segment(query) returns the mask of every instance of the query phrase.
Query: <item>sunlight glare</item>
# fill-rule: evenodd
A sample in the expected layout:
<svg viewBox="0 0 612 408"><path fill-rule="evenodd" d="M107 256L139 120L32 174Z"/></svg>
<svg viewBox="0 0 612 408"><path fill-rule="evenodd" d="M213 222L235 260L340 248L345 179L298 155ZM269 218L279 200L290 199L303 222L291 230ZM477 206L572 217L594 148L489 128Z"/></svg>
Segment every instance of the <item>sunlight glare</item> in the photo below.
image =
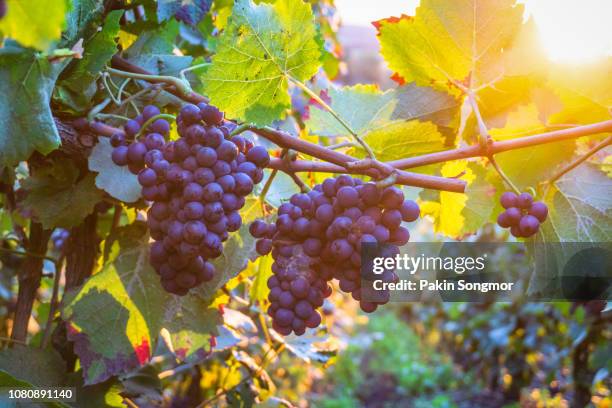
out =
<svg viewBox="0 0 612 408"><path fill-rule="evenodd" d="M612 19L612 0L522 0L526 5L527 12L526 17L533 16L538 27L542 43L549 58L556 61L571 62L578 62L594 59L601 56L612 55L612 31L610 23ZM372 21L391 16L398 16L403 13L413 15L419 0L379 0L375 2L368 0L336 0L336 5L345 24L352 25L369 25Z"/></svg>

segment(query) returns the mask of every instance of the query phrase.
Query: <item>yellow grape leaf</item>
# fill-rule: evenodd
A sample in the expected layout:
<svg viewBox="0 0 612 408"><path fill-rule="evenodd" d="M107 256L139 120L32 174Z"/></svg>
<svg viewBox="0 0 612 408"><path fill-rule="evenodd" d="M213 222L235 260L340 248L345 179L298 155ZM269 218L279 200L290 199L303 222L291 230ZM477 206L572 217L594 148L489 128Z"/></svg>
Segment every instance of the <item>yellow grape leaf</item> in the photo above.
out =
<svg viewBox="0 0 612 408"><path fill-rule="evenodd" d="M488 170L477 163L464 161L455 161L445 163L441 170L441 175L445 177L458 177L469 184L464 194L440 191L436 200L429 196L426 200L420 203L422 213L433 217L434 221L435 232L454 238L459 238L476 231L490 220L492 212L495 207L495 189L487 180Z"/></svg>
<svg viewBox="0 0 612 408"><path fill-rule="evenodd" d="M536 187L539 183L544 181L553 174L558 166L571 158L575 150L575 140L564 141L529 147L496 154L496 159L499 165L518 188ZM540 122L539 112L534 104L522 106L508 115L506 126L500 129L490 129L490 135L496 140L508 140L545 131L546 127Z"/></svg>
<svg viewBox="0 0 612 408"><path fill-rule="evenodd" d="M8 37L13 39L25 47L32 47L42 51L47 51L54 42L60 39L62 31L64 27L66 15L71 6L71 2L67 0L56 0L51 3L47 0L6 0L7 14L0 21L0 33Z"/></svg>
<svg viewBox="0 0 612 408"><path fill-rule="evenodd" d="M434 124L430 122L421 122L413 120L411 121L398 121L390 122L366 134L363 139L372 148L378 160L389 161L444 150L444 139ZM365 157L365 151L360 147L356 147L356 156Z"/></svg>
<svg viewBox="0 0 612 408"><path fill-rule="evenodd" d="M511 46L513 40L521 26L524 6L515 4L515 0L422 0L414 17L389 18L375 23L378 28L382 54L391 69L406 82L415 81L421 85L435 84L439 87L446 87L450 81L464 82L475 88L483 84L493 81L503 73L502 57L503 50Z"/></svg>

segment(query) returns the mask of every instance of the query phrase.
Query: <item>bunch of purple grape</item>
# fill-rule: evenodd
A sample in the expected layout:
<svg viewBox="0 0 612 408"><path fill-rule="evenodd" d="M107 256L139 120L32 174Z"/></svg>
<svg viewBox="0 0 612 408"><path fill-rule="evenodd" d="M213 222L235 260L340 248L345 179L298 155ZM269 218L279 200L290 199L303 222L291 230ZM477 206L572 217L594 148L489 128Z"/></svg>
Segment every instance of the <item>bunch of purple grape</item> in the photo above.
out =
<svg viewBox="0 0 612 408"><path fill-rule="evenodd" d="M143 111L142 117L126 123L125 134L133 140L113 136L113 161L118 164L127 165L132 172L138 172L138 180L142 187L142 198L153 203L148 212L148 223L154 242L151 247L150 261L161 278L162 286L170 293L185 295L190 289L214 278L215 266L209 261L220 256L223 250L223 242L227 240L230 232L237 231L243 222L238 211L245 205L245 198L263 178L263 169L270 161L267 150L240 136L230 137L230 132L223 124L223 114L215 107L205 104L193 105L189 104L182 108L177 118L179 140L167 142L164 137L170 127L164 119L156 119L144 130L139 129L144 123L159 114L158 108L146 107Z"/></svg>
<svg viewBox="0 0 612 408"><path fill-rule="evenodd" d="M256 249L262 255L271 252L274 259L272 270L274 274L268 281L270 306L268 313L273 319L273 327L284 336L293 332L299 335L305 332L305 327L317 327L322 318L316 310L323 304L323 299L331 294L330 280L337 279L341 290L351 294L365 312L372 312L381 304L388 302L389 293L363 293L361 269L361 254L362 244L382 245L391 243L391 248L407 244L410 236L408 230L401 225L401 221L412 222L419 217L420 211L417 203L405 199L401 190L395 187L379 188L373 183L366 183L346 175L330 178L306 194L294 194L289 201L279 206L277 222L269 225L260 220L254 222L250 227L251 234L258 239ZM381 274L381 279L386 282L396 281L397 277L392 270Z"/></svg>
<svg viewBox="0 0 612 408"><path fill-rule="evenodd" d="M512 235L517 238L521 237L526 238L530 237L537 233L541 224L546 220L548 213L548 207L543 203L538 201L534 201L533 196L528 193L522 193L518 195L513 192L506 192L501 195L500 202L502 206L506 210L499 215L497 221L498 225L503 228L509 228Z"/></svg>

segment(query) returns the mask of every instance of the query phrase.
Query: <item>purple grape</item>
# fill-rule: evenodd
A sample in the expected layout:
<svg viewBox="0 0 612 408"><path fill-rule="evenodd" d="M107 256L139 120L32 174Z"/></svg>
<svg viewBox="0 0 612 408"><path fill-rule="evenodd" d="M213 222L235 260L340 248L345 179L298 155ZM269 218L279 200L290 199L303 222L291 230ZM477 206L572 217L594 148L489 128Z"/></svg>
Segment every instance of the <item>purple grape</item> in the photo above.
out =
<svg viewBox="0 0 612 408"><path fill-rule="evenodd" d="M114 163L119 166L124 166L128 164L128 147L126 146L119 146L112 150L113 151L111 156Z"/></svg>
<svg viewBox="0 0 612 408"><path fill-rule="evenodd" d="M528 210L531 206L533 201L533 197L528 193L522 193L518 196L517 201L517 206L521 209L523 209Z"/></svg>
<svg viewBox="0 0 612 408"><path fill-rule="evenodd" d="M203 190L203 198L208 202L220 201L223 195L223 188L217 183L213 182L206 185Z"/></svg>
<svg viewBox="0 0 612 408"><path fill-rule="evenodd" d="M518 203L518 196L513 192L505 192L501 195L500 200L500 202L503 208L506 209L513 207L517 207Z"/></svg>
<svg viewBox="0 0 612 408"><path fill-rule="evenodd" d="M270 157L267 150L261 146L256 146L249 150L246 155L247 160L253 163L258 167L262 168L267 166L270 161Z"/></svg>
<svg viewBox="0 0 612 408"><path fill-rule="evenodd" d="M138 180L140 184L144 187L148 187L153 186L156 184L157 180L157 176L154 170L153 170L149 168L144 168L146 169L141 170L138 175Z"/></svg>
<svg viewBox="0 0 612 408"><path fill-rule="evenodd" d="M405 200L399 210L401 212L402 220L406 222L411 222L415 221L419 218L420 214L420 208L415 202L410 200Z"/></svg>
<svg viewBox="0 0 612 408"><path fill-rule="evenodd" d="M271 239L261 239L256 242L256 249L257 253L263 256L264 256L270 253L272 249L272 245L273 243Z"/></svg>
<svg viewBox="0 0 612 408"><path fill-rule="evenodd" d="M221 124L223 121L223 113L219 111L217 107L211 105L207 105L200 108L200 115L201 119L205 121L208 125L212 126Z"/></svg>
<svg viewBox="0 0 612 408"><path fill-rule="evenodd" d="M238 150L237 146L233 143L229 141L223 140L216 149L216 153L220 160L223 160L227 162L230 162L236 158L238 154Z"/></svg>
<svg viewBox="0 0 612 408"><path fill-rule="evenodd" d="M519 224L521 235L525 237L529 237L533 235L538 231L540 223L536 217L531 215L524 215L521 219Z"/></svg>
<svg viewBox="0 0 612 408"><path fill-rule="evenodd" d="M110 141L111 146L116 147L126 144L126 138L124 134L122 133L116 133L111 136Z"/></svg>
<svg viewBox="0 0 612 408"><path fill-rule="evenodd" d="M128 148L127 156L129 161L135 164L140 164L144 163L144 157L147 152L147 148L145 144L141 142L133 142Z"/></svg>
<svg viewBox="0 0 612 408"><path fill-rule="evenodd" d="M153 105L146 105L142 111L142 116L145 121L151 118L160 114L161 113L160 109Z"/></svg>
<svg viewBox="0 0 612 408"><path fill-rule="evenodd" d="M539 202L534 202L529 210L529 214L536 217L540 223L542 223L546 220L548 213L548 208L544 203L537 201Z"/></svg>
<svg viewBox="0 0 612 408"><path fill-rule="evenodd" d="M200 166L205 167L211 167L217 160L217 154L215 150L211 148L207 147L202 147L197 153L197 162Z"/></svg>

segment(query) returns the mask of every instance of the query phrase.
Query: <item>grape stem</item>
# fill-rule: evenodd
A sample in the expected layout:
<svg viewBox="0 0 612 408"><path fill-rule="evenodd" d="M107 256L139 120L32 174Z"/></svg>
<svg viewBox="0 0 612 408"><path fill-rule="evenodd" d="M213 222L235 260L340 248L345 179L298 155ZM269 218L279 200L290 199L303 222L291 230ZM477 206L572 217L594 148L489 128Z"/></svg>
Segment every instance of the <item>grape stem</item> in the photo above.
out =
<svg viewBox="0 0 612 408"><path fill-rule="evenodd" d="M376 160L375 154L369 146L352 128L338 113L321 98L314 92L303 83L291 77L289 78L296 86L302 90L335 118L351 135L364 149L371 160Z"/></svg>
<svg viewBox="0 0 612 408"><path fill-rule="evenodd" d="M103 113L99 113L94 116L98 119L115 119L127 122L130 118L120 115L114 114Z"/></svg>
<svg viewBox="0 0 612 408"><path fill-rule="evenodd" d="M210 61L205 63L203 63L191 66L180 71L179 74L180 78L184 81L188 83L188 81L185 74L190 71L191 71L211 65Z"/></svg>
<svg viewBox="0 0 612 408"><path fill-rule="evenodd" d="M612 144L612 136L608 136L608 137L596 145L591 149L580 157L575 160L563 168L548 181L548 184L552 184L566 174L571 171L594 155L601 150Z"/></svg>
<svg viewBox="0 0 612 408"><path fill-rule="evenodd" d="M488 157L489 162L491 163L497 172L500 176L505 182L515 193L520 194L521 194L521 191L514 185L510 179L503 171L495 159L493 155L492 155Z"/></svg>
<svg viewBox="0 0 612 408"><path fill-rule="evenodd" d="M483 119L474 93L470 89L467 92L467 97L477 121L479 130L479 146L481 151L485 152L489 161L503 180L515 193L520 194L521 192L504 172L495 159L493 154L490 150L490 147L493 141L489 134L488 129Z"/></svg>
<svg viewBox="0 0 612 408"><path fill-rule="evenodd" d="M238 126L230 133L230 137L233 137L242 133L248 130L250 130L251 126L252 125L246 124L242 124Z"/></svg>
<svg viewBox="0 0 612 408"><path fill-rule="evenodd" d="M154 75L139 73L128 72L108 67L106 72L120 77L138 79L154 83L166 83L173 86L181 98L189 98L194 93L188 81L185 81L179 78L161 75Z"/></svg>
<svg viewBox="0 0 612 408"><path fill-rule="evenodd" d="M267 211L265 205L265 199L268 192L276 175L278 171L278 169L273 169L270 174L263 187L259 197L259 200L261 204L262 208L262 212L267 215Z"/></svg>

